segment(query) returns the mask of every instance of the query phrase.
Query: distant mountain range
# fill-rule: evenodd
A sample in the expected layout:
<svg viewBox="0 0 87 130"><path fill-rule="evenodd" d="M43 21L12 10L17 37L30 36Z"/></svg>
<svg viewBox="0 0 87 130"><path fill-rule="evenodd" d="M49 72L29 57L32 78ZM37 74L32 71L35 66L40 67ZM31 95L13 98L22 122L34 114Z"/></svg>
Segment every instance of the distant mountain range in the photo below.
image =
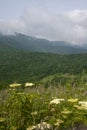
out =
<svg viewBox="0 0 87 130"><path fill-rule="evenodd" d="M87 51L87 47L85 46L86 47L75 46L70 44L63 41L49 41L45 39L42 39L34 37L29 36L19 33L15 33L15 35L4 35L0 34L0 49L10 49L8 48L12 49L12 48L25 51L34 52L43 52L47 53L62 54L71 54L82 53L86 53Z"/></svg>

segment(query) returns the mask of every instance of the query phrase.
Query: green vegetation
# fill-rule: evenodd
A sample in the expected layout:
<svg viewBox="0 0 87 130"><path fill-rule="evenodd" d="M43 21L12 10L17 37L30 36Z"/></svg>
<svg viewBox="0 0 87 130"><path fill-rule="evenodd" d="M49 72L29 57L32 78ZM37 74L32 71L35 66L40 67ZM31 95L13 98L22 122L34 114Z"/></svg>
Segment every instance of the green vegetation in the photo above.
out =
<svg viewBox="0 0 87 130"><path fill-rule="evenodd" d="M87 130L87 86L86 82L85 85L83 82L83 87L81 87L78 85L77 87L73 86L73 88L67 81L67 85L65 86L60 85L60 84L52 86L51 84L48 88L45 87L40 85L40 86L35 85L30 83L22 84L16 84L18 83L10 84L9 87L5 90L3 91L2 89L0 92L0 130L49 130L47 129L54 130L72 130L76 128L80 129L79 128L84 126Z"/></svg>
<svg viewBox="0 0 87 130"><path fill-rule="evenodd" d="M11 83L15 81L15 82L19 82L23 83L28 81L35 82L42 80L42 79L51 75L55 75L55 74L59 76L62 74L69 75L79 75L81 76L84 70L85 75L87 72L87 54L83 54L67 55L48 54L44 53L33 53L20 51L13 49L7 47L6 49L2 49L3 48L5 48L2 45L2 47L0 50L0 83L2 87Z"/></svg>
<svg viewBox="0 0 87 130"><path fill-rule="evenodd" d="M54 130L79 130L80 127L85 127L87 130L87 54L79 54L69 55L59 54L61 55L47 53L33 52L23 51L15 49L15 47L11 46L10 47L9 40L6 45L4 41L0 43L0 130L49 130L47 129ZM13 83L14 81L14 84L10 84ZM32 82L34 83L29 83ZM20 83L22 84L17 84ZM77 128L79 129L74 129Z"/></svg>

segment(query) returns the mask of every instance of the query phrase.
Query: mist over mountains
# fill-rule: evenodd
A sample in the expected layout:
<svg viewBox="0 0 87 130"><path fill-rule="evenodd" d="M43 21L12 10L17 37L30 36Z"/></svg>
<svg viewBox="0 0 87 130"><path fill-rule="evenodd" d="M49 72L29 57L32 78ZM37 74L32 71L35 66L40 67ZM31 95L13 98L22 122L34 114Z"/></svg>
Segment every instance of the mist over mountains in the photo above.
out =
<svg viewBox="0 0 87 130"><path fill-rule="evenodd" d="M0 48L3 49L1 48L5 49L8 48L12 49L12 48L25 51L34 52L43 52L47 53L62 54L71 54L86 53L87 51L87 47L86 45L82 46L79 46L73 45L69 43L67 43L63 41L50 41L45 39L41 39L39 38L33 37L19 33L15 33L15 35L6 35L0 34Z"/></svg>

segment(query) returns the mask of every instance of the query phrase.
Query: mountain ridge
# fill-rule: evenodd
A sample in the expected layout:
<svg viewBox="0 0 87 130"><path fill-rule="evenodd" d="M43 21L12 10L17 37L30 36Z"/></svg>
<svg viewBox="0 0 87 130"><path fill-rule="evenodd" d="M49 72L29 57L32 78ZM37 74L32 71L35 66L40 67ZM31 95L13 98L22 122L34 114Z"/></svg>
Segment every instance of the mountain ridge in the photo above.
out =
<svg viewBox="0 0 87 130"><path fill-rule="evenodd" d="M78 46L74 46L69 44L69 43L62 41L51 41L44 39L34 37L30 36L20 33L15 33L15 35L6 35L0 34L0 43L2 43L3 43L5 47L5 45L10 47L13 48L25 51L34 52L42 52L47 53L62 54L72 54L85 53L87 52L87 48L82 47ZM1 44L0 45L1 47Z"/></svg>

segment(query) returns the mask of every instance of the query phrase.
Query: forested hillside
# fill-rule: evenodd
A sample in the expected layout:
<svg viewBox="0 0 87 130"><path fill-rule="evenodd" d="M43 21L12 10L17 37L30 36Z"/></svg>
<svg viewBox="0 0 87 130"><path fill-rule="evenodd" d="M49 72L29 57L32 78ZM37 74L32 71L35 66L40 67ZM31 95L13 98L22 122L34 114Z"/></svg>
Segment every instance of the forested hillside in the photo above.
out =
<svg viewBox="0 0 87 130"><path fill-rule="evenodd" d="M55 80L54 76L56 73L59 77L60 74L78 75L83 73L83 70L86 74L87 70L87 54L74 54L66 55L62 53L62 54L43 53L39 52L28 51L24 49L23 51L20 47L25 47L23 46L19 46L25 44L23 40L24 39L29 39L29 36L27 36L20 34L15 34L18 36L7 36L7 38L3 36L1 36L5 38L6 39L0 38L3 39L0 43L0 84L3 86L12 82L21 82L23 83L29 81L34 82L38 82L46 77L48 78L50 75L53 75L54 82ZM64 47L64 45L61 41L61 47ZM42 45L46 48L45 44L43 43L40 44ZM40 39L33 39L36 41L42 42L38 40ZM29 46L28 42L25 43ZM20 45L19 43L18 41L20 41ZM32 40L31 36L30 39ZM48 42L49 41L44 41L46 42ZM34 42L33 46L35 44ZM65 52L66 50L66 49L64 50ZM21 38L21 42L20 40ZM13 43L12 41L13 39ZM41 40L43 41L45 40ZM66 47L67 48L67 44ZM40 47L39 45L38 47Z"/></svg>
<svg viewBox="0 0 87 130"><path fill-rule="evenodd" d="M45 53L36 53L20 51L13 49L7 47L7 49L2 49L3 47L3 45L0 51L0 84L7 84L15 81L18 82L23 82L30 81L37 82L41 80L41 79L50 75L59 74L77 74L81 74L83 71L84 70L86 74L87 70L87 54L83 54L69 55L61 55Z"/></svg>

